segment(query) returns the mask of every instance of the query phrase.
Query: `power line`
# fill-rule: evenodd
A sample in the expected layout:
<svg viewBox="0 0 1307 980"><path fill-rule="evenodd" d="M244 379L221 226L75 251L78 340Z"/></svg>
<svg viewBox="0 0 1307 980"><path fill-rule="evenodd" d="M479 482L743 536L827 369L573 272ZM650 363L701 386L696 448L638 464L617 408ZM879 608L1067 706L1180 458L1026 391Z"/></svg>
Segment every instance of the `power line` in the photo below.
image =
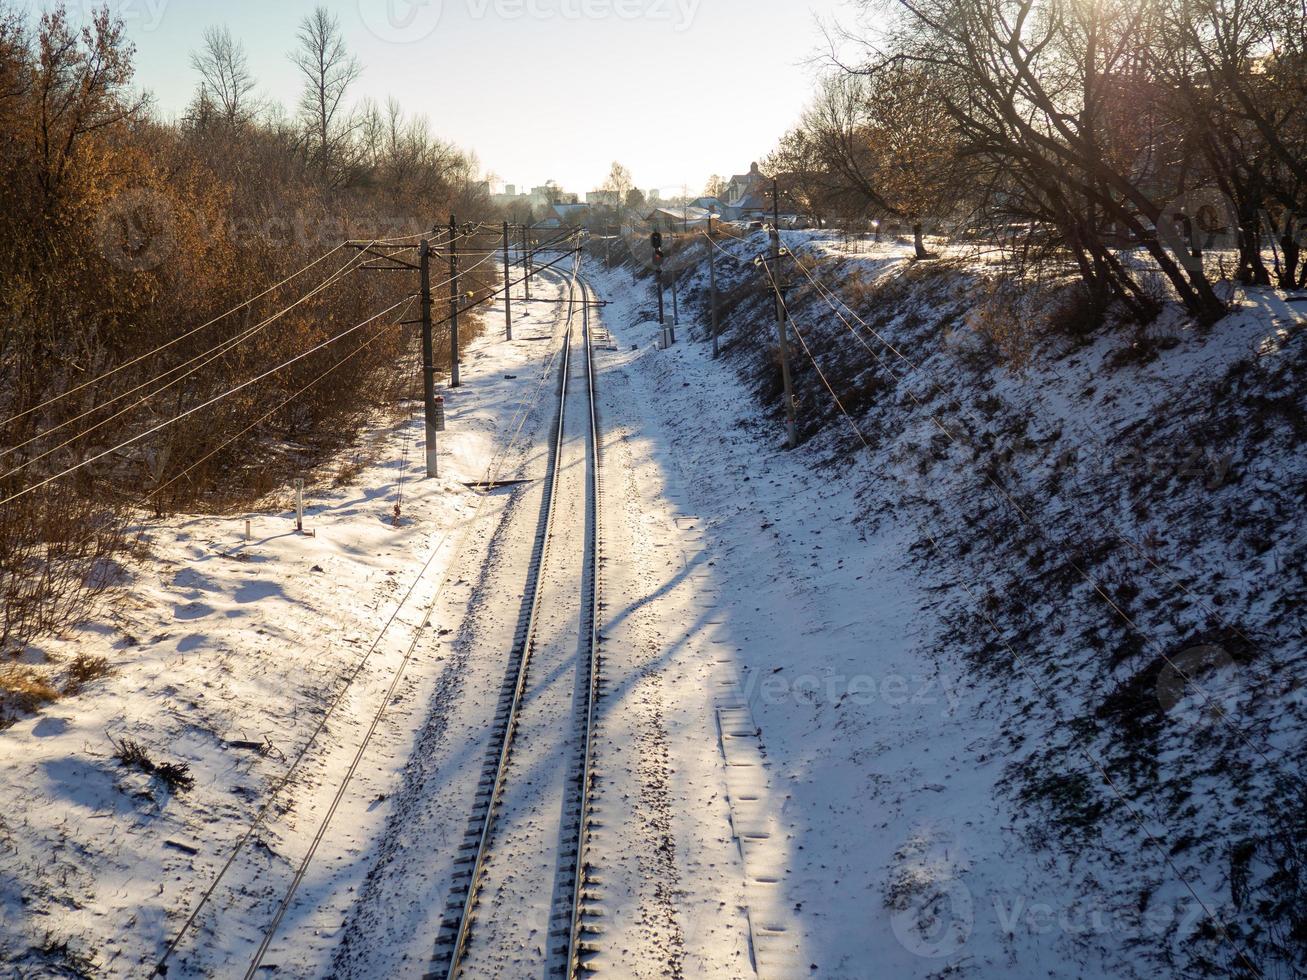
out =
<svg viewBox="0 0 1307 980"><path fill-rule="evenodd" d="M1227 620L1217 609L1160 565L1134 540L1122 534L1117 528L1109 526L1104 528L1121 543L1127 546L1173 586L1182 591L1200 607L1205 613L1236 633L1239 637L1252 644L1252 640L1234 623ZM897 351L870 325L835 292L813 277L809 269L795 258L798 266L854 337L867 349L872 350L864 339L834 304L838 303L864 328L868 330L914 370L924 373L924 369ZM1092 431L1081 430L1088 439L1096 442L1099 450L1106 453L1110 450ZM1062 381L1066 380L1051 367L1049 372ZM968 413L974 422L982 424L973 414ZM937 392L940 386L934 385Z"/></svg>
<svg viewBox="0 0 1307 980"><path fill-rule="evenodd" d="M360 259L356 256L321 283L286 307L237 335L163 372L133 388L105 401L82 413L52 427L15 446L0 451L1 458L44 438L162 380L170 374L192 365L190 370L139 399L134 403L78 433L57 446L27 460L0 476L0 481L43 459L145 403L257 335L267 327L312 298L340 281L351 269L351 265Z"/></svg>
<svg viewBox="0 0 1307 980"><path fill-rule="evenodd" d="M351 265L362 260L364 252L354 257L325 281L287 307L244 332L189 360L166 371L152 379L42 433L17 446L0 452L0 457L32 443L121 399L150 386L176 371L200 361L196 366L110 416L79 432L58 445L25 461L0 476L1 481L44 459L131 411L204 368L311 298L338 282L349 272L354 271ZM486 259L482 259L462 274L470 273L485 263ZM440 288L454 282L450 278L432 288ZM9 501L0 501L0 506Z"/></svg>
<svg viewBox="0 0 1307 980"><path fill-rule="evenodd" d="M1147 635L1134 619L1128 614L1084 568L1074 557L1067 555L1068 563L1120 619L1149 646L1156 650L1161 659L1181 677L1187 685L1200 695L1208 707L1213 709L1229 731L1273 769L1283 772L1282 768L1260 747L1254 744L1245 732L1233 723L1223 706L1219 704L1178 665L1161 645ZM982 471L981 476L1005 499L1015 512L1049 544L1056 548L1062 547L1016 499L1011 492L990 473ZM954 445L961 445L952 430L940 420L908 386L905 390L919 409L923 411L934 426ZM918 371L922 370L903 354L874 328L864 322L864 326L898 357ZM827 302L839 317L839 312L827 297ZM804 269L805 274L816 286L816 280ZM880 360L880 355L865 344L870 352ZM797 262L798 266L803 270L803 263Z"/></svg>
<svg viewBox="0 0 1307 980"><path fill-rule="evenodd" d="M122 442L20 491L0 500L0 506L6 505L114 453L123 449L235 394L374 322L409 301L410 296L368 319L324 341L269 370L201 403Z"/></svg>
<svg viewBox="0 0 1307 980"><path fill-rule="evenodd" d="M154 497L173 485L223 450L283 409L376 342L382 335L383 331L379 331L340 360L267 412L199 459L192 463L166 483L152 490L147 499ZM416 297L410 297L407 305L398 316L403 317L411 307Z"/></svg>
<svg viewBox="0 0 1307 980"><path fill-rule="evenodd" d="M0 423L1 428L74 394L154 355L223 320L273 292L316 266L347 245L343 242L298 271L253 297L213 319L182 334L148 352L141 355L98 376L11 417Z"/></svg>
<svg viewBox="0 0 1307 980"><path fill-rule="evenodd" d="M347 679L344 685L288 768L270 792L264 804L255 815L221 867L166 948L156 966L155 973L160 976L167 972L167 963L188 933L243 849L263 823L275 802L326 727L328 721L343 702L351 687L398 617L437 554L443 549L451 533L451 528L442 538L373 643ZM518 445L531 411L538 402L560 353L560 348L555 347L538 379L531 399L523 404L510 423L511 437L489 462L483 485L492 484L514 448ZM486 495L479 500L473 520L463 525L468 528L473 527L490 496ZM447 567L454 569L467 541L465 534L458 552ZM439 589L431 604L439 599Z"/></svg>

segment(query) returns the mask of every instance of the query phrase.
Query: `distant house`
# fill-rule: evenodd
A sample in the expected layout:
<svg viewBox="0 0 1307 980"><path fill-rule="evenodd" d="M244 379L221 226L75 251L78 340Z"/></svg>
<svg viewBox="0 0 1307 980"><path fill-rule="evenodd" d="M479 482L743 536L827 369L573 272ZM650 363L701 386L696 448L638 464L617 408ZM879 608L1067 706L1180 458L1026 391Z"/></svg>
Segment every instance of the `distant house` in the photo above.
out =
<svg viewBox="0 0 1307 980"><path fill-rule="evenodd" d="M711 212L705 209L693 206L683 207L674 207L657 208L645 216L644 220L651 230L656 230L667 233L676 233L707 228Z"/></svg>
<svg viewBox="0 0 1307 980"><path fill-rule="evenodd" d="M577 227L586 225L590 218L592 211L589 204L554 204L547 208L540 219L534 223L533 227L544 229L555 229L565 227Z"/></svg>
<svg viewBox="0 0 1307 980"><path fill-rule="evenodd" d="M723 216L731 220L748 220L764 218L771 210L771 182L760 170L759 165L755 162L751 167L749 173L732 177L722 197L723 208Z"/></svg>

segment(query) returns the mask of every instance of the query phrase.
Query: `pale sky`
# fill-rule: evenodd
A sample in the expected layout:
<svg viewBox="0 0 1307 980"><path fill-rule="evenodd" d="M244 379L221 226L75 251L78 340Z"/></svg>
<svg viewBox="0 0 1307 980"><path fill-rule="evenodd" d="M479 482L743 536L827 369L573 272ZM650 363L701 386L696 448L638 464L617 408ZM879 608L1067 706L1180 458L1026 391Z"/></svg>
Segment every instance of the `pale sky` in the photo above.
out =
<svg viewBox="0 0 1307 980"><path fill-rule="evenodd" d="M552 179L581 194L602 184L613 159L626 163L642 188L699 192L710 175L740 173L769 150L795 120L812 92L815 69L810 61L823 44L816 20L849 13L846 0L325 0L365 68L354 97L398 97L409 111L429 116L435 134L477 153L484 170L509 183L530 186ZM208 25L226 24L245 47L263 93L293 107L300 85L288 58L299 21L313 5L312 0L109 0L110 8L124 18L137 49L138 83L155 94L160 111L171 118L184 107L197 83L188 59ZM104 0L71 0L74 8L99 6Z"/></svg>

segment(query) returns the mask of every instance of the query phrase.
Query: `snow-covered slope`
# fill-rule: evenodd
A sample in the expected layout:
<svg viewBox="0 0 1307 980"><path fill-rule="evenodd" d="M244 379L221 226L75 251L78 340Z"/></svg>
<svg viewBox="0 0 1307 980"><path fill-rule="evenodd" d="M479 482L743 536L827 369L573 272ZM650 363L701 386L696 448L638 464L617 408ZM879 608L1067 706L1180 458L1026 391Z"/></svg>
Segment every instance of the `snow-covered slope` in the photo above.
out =
<svg viewBox="0 0 1307 980"><path fill-rule="evenodd" d="M831 976L871 976L892 935L891 976L1007 976L1295 975L1307 967L1303 703L1307 456L1305 305L1270 290L1241 296L1231 316L1204 335L1169 315L1141 335L1104 332L1078 344L1056 334L1034 336L1031 361L1021 371L967 326L982 296L975 268L910 264L897 244L849 257L821 233L785 233L812 272L790 274L791 344L803 447L785 454L773 299L752 259L767 247L764 235L722 245L723 357L745 387L732 386L706 352L707 265L693 263L681 283L682 317L695 339L662 355L659 395L718 496L750 514L719 530L726 553L743 551L760 607L781 621L744 640L760 681L759 721L777 766L794 781L786 796L810 876L800 890L812 947ZM652 339L653 283L638 269L643 296L628 319ZM736 456L735 445L761 442L768 454ZM749 535L775 545L774 568ZM614 271L610 292L632 275Z"/></svg>
<svg viewBox="0 0 1307 980"><path fill-rule="evenodd" d="M174 518L142 525L138 553L97 612L68 635L33 646L24 654L32 663L66 665L78 656L104 657L111 672L0 733L0 893L0 974L7 976L148 976L174 937L182 937L169 960L170 976L239 976L349 773L351 777L284 929L294 943L273 947L270 959L288 975L327 975L352 898L370 869L391 813L388 805L452 665L451 638L475 568L505 498L476 494L464 484L516 470L535 426L540 377L552 350L546 341L557 313L548 309L536 324L520 312L518 342L477 341L463 365L475 385L447 393L450 428L441 438L441 478L425 479L421 414L375 426L355 451L308 477L305 535L297 535L289 498L249 515ZM177 786L117 757L127 740L139 746L151 764L185 766L193 786ZM372 737L368 729L384 710L383 722ZM363 745L362 766L350 771Z"/></svg>

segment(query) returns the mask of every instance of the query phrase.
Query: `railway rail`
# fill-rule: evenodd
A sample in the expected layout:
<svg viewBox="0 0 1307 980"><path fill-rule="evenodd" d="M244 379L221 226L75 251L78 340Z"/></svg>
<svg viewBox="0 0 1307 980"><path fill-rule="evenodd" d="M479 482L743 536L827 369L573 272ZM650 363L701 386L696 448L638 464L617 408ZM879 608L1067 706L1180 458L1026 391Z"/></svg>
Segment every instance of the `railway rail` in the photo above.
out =
<svg viewBox="0 0 1307 980"><path fill-rule="evenodd" d="M568 310L558 394L558 411L550 442L540 517L529 563L522 606L472 812L458 855L452 893L437 939L428 980L448 980L469 975L468 958L475 945L478 925L489 919L482 902L487 868L498 842L499 820L513 773L514 750L518 747L523 711L531 696L542 614L548 601L546 582L551 561L578 543L574 530L558 520L566 433L577 424L569 416L569 397L574 395L573 356L584 357L586 500L581 580L577 585L581 620L575 666L575 691L562 816L556 842L556 867L545 957L550 976L577 977L597 951L595 903L599 898L592 841L596 806L596 725L602 689L602 452L593 360L592 310L598 306L588 285L580 277L580 259L568 283Z"/></svg>

